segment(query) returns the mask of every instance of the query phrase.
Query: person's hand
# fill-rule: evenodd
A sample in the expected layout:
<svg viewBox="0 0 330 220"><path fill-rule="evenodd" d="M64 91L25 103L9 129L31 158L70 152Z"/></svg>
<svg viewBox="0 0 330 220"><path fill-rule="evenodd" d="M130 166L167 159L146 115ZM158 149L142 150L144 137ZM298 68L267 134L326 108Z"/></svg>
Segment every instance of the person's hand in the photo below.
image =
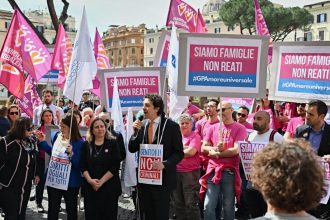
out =
<svg viewBox="0 0 330 220"><path fill-rule="evenodd" d="M92 187L95 191L97 191L99 183L99 180L97 179L90 179L88 182Z"/></svg>
<svg viewBox="0 0 330 220"><path fill-rule="evenodd" d="M135 131L136 131L140 130L142 126L142 122L140 120L136 120L133 124L133 127Z"/></svg>
<svg viewBox="0 0 330 220"><path fill-rule="evenodd" d="M326 155L324 155L323 158L326 162L330 163L330 154Z"/></svg>
<svg viewBox="0 0 330 220"><path fill-rule="evenodd" d="M219 152L216 150L218 150L216 146L216 148L213 147L209 149L209 153L208 156L218 159L219 157Z"/></svg>
<svg viewBox="0 0 330 220"><path fill-rule="evenodd" d="M84 124L88 124L87 123L91 118L88 114L84 116L83 119Z"/></svg>
<svg viewBox="0 0 330 220"><path fill-rule="evenodd" d="M40 177L39 176L35 176L34 181L33 179L34 185L38 185L40 181Z"/></svg>
<svg viewBox="0 0 330 220"><path fill-rule="evenodd" d="M151 162L152 169L157 170L163 170L165 167L163 163L159 160L155 160Z"/></svg>
<svg viewBox="0 0 330 220"><path fill-rule="evenodd" d="M60 116L61 118L60 111L58 110L56 110L56 117L58 122L60 122Z"/></svg>
<svg viewBox="0 0 330 220"><path fill-rule="evenodd" d="M197 113L195 114L193 114L192 117L197 121L199 119L200 115Z"/></svg>
<svg viewBox="0 0 330 220"><path fill-rule="evenodd" d="M39 141L41 142L46 140L46 136L42 131L36 130L35 133L36 136Z"/></svg>
<svg viewBox="0 0 330 220"><path fill-rule="evenodd" d="M213 150L221 152L224 150L224 146L223 142L220 141L216 147L217 148Z"/></svg>

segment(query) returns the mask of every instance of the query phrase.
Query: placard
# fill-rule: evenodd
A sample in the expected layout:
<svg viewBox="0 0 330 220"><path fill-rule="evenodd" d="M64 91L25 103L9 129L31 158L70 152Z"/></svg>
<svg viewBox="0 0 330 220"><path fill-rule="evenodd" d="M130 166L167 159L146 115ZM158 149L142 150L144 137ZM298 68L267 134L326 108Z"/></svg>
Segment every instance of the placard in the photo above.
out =
<svg viewBox="0 0 330 220"><path fill-rule="evenodd" d="M144 95L153 93L161 96L164 83L165 73L165 68L157 67L151 67L149 68L126 68L106 70L100 70L99 75L101 83L101 104L105 106L110 113L112 103L113 87L114 77L116 77L118 82L118 89L121 105L122 111L127 111L130 106L134 110L140 110L143 106ZM166 102L163 96L164 103Z"/></svg>
<svg viewBox="0 0 330 220"><path fill-rule="evenodd" d="M215 96L261 98L265 96L266 90L266 76L268 45L269 37L261 36L246 36L228 35L206 34L201 34L181 33L179 37L180 48L179 49L179 62L178 95L183 96Z"/></svg>
<svg viewBox="0 0 330 220"><path fill-rule="evenodd" d="M299 102L307 102L313 99L318 99L323 100L326 104L330 105L330 42L285 42L281 43L274 43L274 49L271 79L270 87L269 94L269 99L282 101Z"/></svg>
<svg viewBox="0 0 330 220"><path fill-rule="evenodd" d="M251 168L252 160L254 156L254 154L265 147L268 143L266 142L244 142L240 141L238 142L239 148L239 153L243 167L244 172L247 180L250 180Z"/></svg>
<svg viewBox="0 0 330 220"><path fill-rule="evenodd" d="M324 189L326 193L322 199L321 199L320 203L325 204L327 204L329 200L330 194L330 164L324 160L323 159L320 161L322 168L323 166L324 172Z"/></svg>
<svg viewBox="0 0 330 220"><path fill-rule="evenodd" d="M139 157L138 178L138 182L141 183L155 185L162 185L162 181L163 171L161 170L156 170L152 169L152 167L151 162L157 160L161 162L163 161L163 145L151 144L141 144L140 146Z"/></svg>

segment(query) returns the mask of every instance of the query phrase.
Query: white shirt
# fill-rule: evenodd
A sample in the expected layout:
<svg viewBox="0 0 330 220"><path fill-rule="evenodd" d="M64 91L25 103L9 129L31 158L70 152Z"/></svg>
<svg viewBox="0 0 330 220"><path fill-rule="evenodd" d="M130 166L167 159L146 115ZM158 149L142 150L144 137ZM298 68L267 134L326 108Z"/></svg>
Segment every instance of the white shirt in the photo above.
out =
<svg viewBox="0 0 330 220"><path fill-rule="evenodd" d="M64 114L62 108L55 106L57 105L51 104L48 107L46 104L42 104L35 108L33 114L33 124L37 126L40 125L40 119L41 114L44 109L49 108L53 113L53 118L54 122L56 125L58 124L56 116L56 111L58 110L60 113L61 118Z"/></svg>
<svg viewBox="0 0 330 220"><path fill-rule="evenodd" d="M262 134L258 134L258 131L254 131L249 135L248 140L248 141L259 142L269 142L270 135L273 129L270 128L268 131ZM282 143L284 141L284 137L280 134L277 131L274 136L274 140L273 141L277 143Z"/></svg>
<svg viewBox="0 0 330 220"><path fill-rule="evenodd" d="M155 134L157 130L159 125L160 125L161 121L161 119L159 115L153 122L153 131L152 140L156 139L155 138ZM148 126L150 123L150 118L148 121Z"/></svg>

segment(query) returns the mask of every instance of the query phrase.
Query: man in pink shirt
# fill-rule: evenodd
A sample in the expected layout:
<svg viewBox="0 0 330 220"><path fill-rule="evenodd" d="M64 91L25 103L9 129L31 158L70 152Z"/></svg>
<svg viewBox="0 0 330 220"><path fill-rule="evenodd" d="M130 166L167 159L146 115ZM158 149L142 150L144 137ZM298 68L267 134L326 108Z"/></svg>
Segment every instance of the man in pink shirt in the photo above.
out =
<svg viewBox="0 0 330 220"><path fill-rule="evenodd" d="M305 124L306 111L305 106L306 108L306 104L304 103L299 103L301 104L297 104L297 109L298 117L291 118L288 124L286 131L284 135L285 140L289 140L293 138L294 138L295 132L296 132L296 128L300 126L301 125Z"/></svg>
<svg viewBox="0 0 330 220"><path fill-rule="evenodd" d="M201 137L196 133L192 131L193 123L193 117L187 114L182 114L179 118L180 132L181 130L184 152L184 158L176 165L177 177L177 183L176 188L173 194L174 198L177 219L183 219L200 220L200 212L197 204L199 200L198 195L200 171L199 154L201 147Z"/></svg>
<svg viewBox="0 0 330 220"><path fill-rule="evenodd" d="M201 132L202 126L203 128L206 122L207 122L209 117L207 111L208 104L209 100L206 100L203 105L203 109L204 113L205 114L203 118L199 120L195 123L195 130L193 130L201 136Z"/></svg>
<svg viewBox="0 0 330 220"><path fill-rule="evenodd" d="M247 106L243 105L242 106L241 105L237 111L237 122L238 122L246 127L248 133L251 133L253 130L253 125L248 122L247 121L248 116L249 114L249 110Z"/></svg>
<svg viewBox="0 0 330 220"><path fill-rule="evenodd" d="M231 103L224 101L218 109L222 111L222 122L220 127L220 123L215 125L208 129L205 137L203 141L202 150L203 153L208 153L211 158L209 161L206 173L200 180L202 197L206 191L204 206L204 219L212 220L216 220L216 212L215 212L218 200L220 197L224 213L224 219L229 220L233 220L235 217L235 196L238 201L240 197L241 183L239 172L239 151L237 142L245 140L247 136L247 133L245 127L239 123L234 121L232 117L233 109ZM222 138L220 141L220 135L219 133L221 127Z"/></svg>

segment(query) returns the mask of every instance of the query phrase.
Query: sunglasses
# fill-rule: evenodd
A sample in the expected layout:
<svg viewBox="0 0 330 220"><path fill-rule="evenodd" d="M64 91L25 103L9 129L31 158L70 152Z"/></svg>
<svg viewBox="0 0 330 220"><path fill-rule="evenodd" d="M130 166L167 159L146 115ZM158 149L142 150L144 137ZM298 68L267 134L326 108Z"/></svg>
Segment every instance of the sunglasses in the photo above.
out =
<svg viewBox="0 0 330 220"><path fill-rule="evenodd" d="M34 130L34 126L30 126L32 127L26 128L26 131L30 132Z"/></svg>
<svg viewBox="0 0 330 220"><path fill-rule="evenodd" d="M19 112L10 112L9 115L19 115Z"/></svg>
<svg viewBox="0 0 330 220"><path fill-rule="evenodd" d="M237 113L237 116L240 116L244 118L248 115L242 113Z"/></svg>

